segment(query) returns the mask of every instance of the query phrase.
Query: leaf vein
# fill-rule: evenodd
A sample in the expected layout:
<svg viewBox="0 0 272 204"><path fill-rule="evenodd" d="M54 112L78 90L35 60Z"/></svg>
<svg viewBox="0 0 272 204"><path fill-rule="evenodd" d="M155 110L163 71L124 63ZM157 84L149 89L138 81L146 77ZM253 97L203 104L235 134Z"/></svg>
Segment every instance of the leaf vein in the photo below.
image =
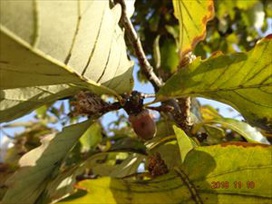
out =
<svg viewBox="0 0 272 204"><path fill-rule="evenodd" d="M76 28L72 41L72 43L69 50L68 54L64 61L65 64L69 64L68 63L72 55L72 51L74 47L76 41L77 35L78 37L79 29L80 25L82 16L81 17L81 13L80 0L77 0L78 4L77 6L78 8L78 14Z"/></svg>
<svg viewBox="0 0 272 204"><path fill-rule="evenodd" d="M236 172L247 171L251 170L249 171L255 170L253 171L267 169L272 169L272 165L264 165L266 166L262 166L246 167L237 169L229 170L214 174L212 174L206 177L207 178L213 178L224 175L229 174L235 173ZM195 181L197 180L192 180Z"/></svg>
<svg viewBox="0 0 272 204"><path fill-rule="evenodd" d="M102 72L100 76L96 82L99 83L102 78L103 77L105 73L107 68L108 68L108 66L112 52L112 45L109 50L107 60L104 67ZM112 44L113 38L111 38L111 46Z"/></svg>
<svg viewBox="0 0 272 204"><path fill-rule="evenodd" d="M258 59L255 60L256 56L254 56L254 62L252 64L251 68L247 70L249 70L249 72L247 74L248 77L251 76L250 78L255 78L257 75L255 73L251 73L255 71L255 67L259 67L255 65L260 61L260 59L267 48L268 44L266 44L264 48L263 48L261 53L259 53L259 55ZM242 80L242 84L245 84L248 80L248 78L245 78L243 82ZM257 73L259 72L257 69ZM249 61L250 63L250 60L246 60Z"/></svg>
<svg viewBox="0 0 272 204"><path fill-rule="evenodd" d="M33 18L34 22L33 35L32 44L31 42L32 47L36 47L37 43L39 39L39 19L38 4L37 0L34 0L33 3Z"/></svg>
<svg viewBox="0 0 272 204"><path fill-rule="evenodd" d="M250 101L249 102L254 104L258 106L261 106L271 108L272 106L270 105L263 104L257 103L254 99L253 101L250 97L246 97L236 91L233 92L235 93L246 101Z"/></svg>
<svg viewBox="0 0 272 204"><path fill-rule="evenodd" d="M97 44L99 36L102 36L100 35L101 31L102 25L104 21L105 15L105 11L106 9L104 8L101 20L100 19L99 29L98 27L97 35L96 35L94 44L90 53L90 55L86 64L81 74L82 75L84 75L87 70L87 68L88 68L92 58L96 49Z"/></svg>

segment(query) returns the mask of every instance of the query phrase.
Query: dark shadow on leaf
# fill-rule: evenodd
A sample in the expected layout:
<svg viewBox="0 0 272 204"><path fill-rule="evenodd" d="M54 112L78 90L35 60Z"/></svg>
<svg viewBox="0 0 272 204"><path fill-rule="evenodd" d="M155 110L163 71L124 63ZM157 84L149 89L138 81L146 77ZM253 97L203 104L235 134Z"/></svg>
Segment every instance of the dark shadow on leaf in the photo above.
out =
<svg viewBox="0 0 272 204"><path fill-rule="evenodd" d="M217 203L218 199L215 190L212 189L211 184L206 181L207 175L208 175L212 172L213 172L216 167L216 163L212 156L206 153L201 151L193 150L194 151L190 151L186 157L182 167L183 172L187 176L190 183L194 189L196 194L194 196L199 198L202 202L207 203Z"/></svg>

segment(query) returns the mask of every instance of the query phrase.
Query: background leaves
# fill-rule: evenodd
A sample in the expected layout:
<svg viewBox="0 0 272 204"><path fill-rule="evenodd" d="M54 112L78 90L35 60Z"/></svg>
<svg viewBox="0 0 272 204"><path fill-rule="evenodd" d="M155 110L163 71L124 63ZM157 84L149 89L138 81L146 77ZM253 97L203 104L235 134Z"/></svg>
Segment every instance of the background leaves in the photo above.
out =
<svg viewBox="0 0 272 204"><path fill-rule="evenodd" d="M15 89L11 89L0 91L0 122L6 122L17 118L26 114L42 105L46 103L50 103L56 99L64 98L68 96L74 95L80 90L76 87L63 84L63 85L40 86L36 87L29 87L21 89L19 88Z"/></svg>
<svg viewBox="0 0 272 204"><path fill-rule="evenodd" d="M9 188L5 195L3 199L3 203L19 203L22 201L26 203L34 203L38 198L45 190L49 181L53 180L58 175L60 170L60 166L67 154L90 125L93 121L89 120L79 124L73 125L64 129L61 133L54 135L50 135L46 137L42 141L42 145L33 150L26 154L20 159L19 163L21 168L6 182ZM66 176L64 173L64 177Z"/></svg>

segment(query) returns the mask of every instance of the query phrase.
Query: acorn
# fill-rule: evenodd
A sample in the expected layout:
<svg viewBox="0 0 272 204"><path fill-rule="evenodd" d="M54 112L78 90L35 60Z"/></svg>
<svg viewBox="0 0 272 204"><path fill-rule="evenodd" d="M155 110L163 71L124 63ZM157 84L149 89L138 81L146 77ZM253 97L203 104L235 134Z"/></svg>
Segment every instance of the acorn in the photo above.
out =
<svg viewBox="0 0 272 204"><path fill-rule="evenodd" d="M145 140L149 140L153 138L156 133L156 124L151 113L146 109L143 109L142 111L136 114L130 114L129 116L129 120L133 128L135 133L142 139Z"/></svg>

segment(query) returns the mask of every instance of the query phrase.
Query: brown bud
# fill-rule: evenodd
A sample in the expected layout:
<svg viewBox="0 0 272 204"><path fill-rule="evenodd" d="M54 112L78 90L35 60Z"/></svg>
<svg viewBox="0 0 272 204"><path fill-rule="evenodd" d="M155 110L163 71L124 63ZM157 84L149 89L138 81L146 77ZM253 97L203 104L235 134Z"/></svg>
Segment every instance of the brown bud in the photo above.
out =
<svg viewBox="0 0 272 204"><path fill-rule="evenodd" d="M75 101L72 101L71 104L73 106L73 110L71 114L72 116L83 115L89 115L102 114L104 109L108 107L109 105L109 104L102 100L101 97L95 94L88 91L80 91L79 93L75 95Z"/></svg>
<svg viewBox="0 0 272 204"><path fill-rule="evenodd" d="M148 171L149 171L151 176L154 177L166 174L169 171L167 166L161 156L160 153L156 152L156 154L152 155L148 158Z"/></svg>
<svg viewBox="0 0 272 204"><path fill-rule="evenodd" d="M135 132L141 139L145 140L149 140L153 138L156 132L156 125L154 120L153 117L148 110L144 110L139 113L135 115L136 114L132 114L129 116L129 120Z"/></svg>

